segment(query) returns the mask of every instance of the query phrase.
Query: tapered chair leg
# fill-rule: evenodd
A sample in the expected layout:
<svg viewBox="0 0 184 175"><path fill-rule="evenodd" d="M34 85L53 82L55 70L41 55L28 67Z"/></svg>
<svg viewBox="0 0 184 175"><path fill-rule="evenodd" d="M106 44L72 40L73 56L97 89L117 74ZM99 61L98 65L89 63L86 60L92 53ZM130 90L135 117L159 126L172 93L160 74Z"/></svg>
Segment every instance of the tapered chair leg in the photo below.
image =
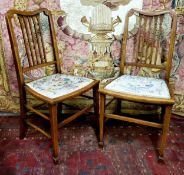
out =
<svg viewBox="0 0 184 175"><path fill-rule="evenodd" d="M117 104L115 113L118 114L120 114L121 110L121 100L119 99L117 99Z"/></svg>
<svg viewBox="0 0 184 175"><path fill-rule="evenodd" d="M58 103L57 110L57 114L58 118L62 115L63 107L62 101L61 103Z"/></svg>
<svg viewBox="0 0 184 175"><path fill-rule="evenodd" d="M49 105L50 119L51 131L51 135L53 147L53 158L55 164L56 162L56 165L59 161L58 154L59 156L59 151L58 138L58 134L57 119L57 105Z"/></svg>
<svg viewBox="0 0 184 175"><path fill-rule="evenodd" d="M94 108L95 120L95 124L98 129L99 127L99 94L98 90L99 88L99 84L93 88L93 98Z"/></svg>
<svg viewBox="0 0 184 175"><path fill-rule="evenodd" d="M20 110L20 120L19 118L20 129L19 138L22 139L25 137L26 133L27 126L25 122L26 117L27 113L27 110L25 106L26 104L26 99L24 97L20 97L20 105L21 103Z"/></svg>
<svg viewBox="0 0 184 175"><path fill-rule="evenodd" d="M102 146L103 148L103 143L104 129L104 119L105 105L105 95L104 94L100 94L100 116L99 120L100 130L100 137L99 146Z"/></svg>
<svg viewBox="0 0 184 175"><path fill-rule="evenodd" d="M168 134L170 121L171 116L171 112L172 106L166 106L163 120L163 131L161 139L160 147L159 152L159 159L162 160L163 160L164 150L166 146L167 132Z"/></svg>

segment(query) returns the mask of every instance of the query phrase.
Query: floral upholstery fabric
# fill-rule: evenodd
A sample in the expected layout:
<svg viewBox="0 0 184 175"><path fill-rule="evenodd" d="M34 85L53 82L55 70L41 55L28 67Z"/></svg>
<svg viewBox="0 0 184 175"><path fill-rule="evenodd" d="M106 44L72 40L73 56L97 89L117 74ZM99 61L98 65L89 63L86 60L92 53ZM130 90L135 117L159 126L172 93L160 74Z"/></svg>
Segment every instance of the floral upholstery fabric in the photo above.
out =
<svg viewBox="0 0 184 175"><path fill-rule="evenodd" d="M38 93L39 93L42 95L52 99L61 96L71 93L84 87L94 81L94 80L88 78L76 76L60 74L55 74L48 76L31 82L26 84L28 86L32 89Z"/></svg>
<svg viewBox="0 0 184 175"><path fill-rule="evenodd" d="M130 94L133 95L150 97L159 98L170 99L170 95L169 90L164 80L160 79L146 77L136 76L126 75L122 75L122 76L113 81L106 86L105 89L117 92Z"/></svg>

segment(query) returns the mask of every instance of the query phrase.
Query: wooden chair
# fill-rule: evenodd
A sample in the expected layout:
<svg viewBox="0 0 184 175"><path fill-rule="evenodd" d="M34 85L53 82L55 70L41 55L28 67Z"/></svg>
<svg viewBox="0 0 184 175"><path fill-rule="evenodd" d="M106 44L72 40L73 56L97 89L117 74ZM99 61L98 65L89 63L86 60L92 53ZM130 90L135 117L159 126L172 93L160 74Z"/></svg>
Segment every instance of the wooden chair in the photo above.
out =
<svg viewBox="0 0 184 175"><path fill-rule="evenodd" d="M20 97L20 139L24 138L26 133L26 125L29 125L39 131L52 140L53 148L53 158L55 163L57 163L59 150L58 143L58 128L59 128L72 121L90 109L93 105L88 106L68 118L64 119L62 122L58 123L57 118L59 106L64 100L73 98L81 95L86 97L84 93L92 89L93 89L94 105L94 111L97 118L99 113L98 100L99 95L98 92L99 81L98 81L83 77L62 74L61 71L60 62L59 58L53 21L50 10L44 9L39 9L35 11L25 11L11 10L7 12L6 18L15 65L18 81ZM26 97L28 94L48 104L49 112L49 117L44 113L42 113L35 107L28 103ZM47 132L33 123L27 115L28 112L35 113L50 123L50 132ZM48 70L53 69L50 74L45 74L44 76L34 80L25 81L25 77L28 77L29 73L38 69ZM26 57L22 58L19 52L22 46L20 46L20 34L21 34ZM47 55L46 51L48 44L52 50L51 54Z"/></svg>
<svg viewBox="0 0 184 175"><path fill-rule="evenodd" d="M163 158L164 149L166 145L166 138L169 127L172 106L174 102L173 90L169 83L170 73L172 65L172 60L175 41L176 25L176 14L172 11L147 11L131 9L126 16L125 21L120 67L121 72L121 76L103 87L99 89L100 97L100 140L99 145L103 146L104 124L104 117L109 118L126 121L158 128L162 128L163 132L161 137L161 141L159 149L159 158ZM120 113L121 105L121 100L141 103L144 104L151 104L159 106L162 108L161 118L159 122L152 121L148 121L139 117L134 117ZM105 103L107 95L117 99L117 108L116 113L109 114L105 114ZM136 73L143 69L148 69L160 72L159 76L155 77L143 77ZM131 38L134 42L133 50L131 48L132 56L127 56L127 42L130 33L132 36L132 32L135 32ZM137 20L137 21L134 31L129 31L129 19L134 16ZM126 74L128 69L131 74ZM166 49L166 44L170 48Z"/></svg>

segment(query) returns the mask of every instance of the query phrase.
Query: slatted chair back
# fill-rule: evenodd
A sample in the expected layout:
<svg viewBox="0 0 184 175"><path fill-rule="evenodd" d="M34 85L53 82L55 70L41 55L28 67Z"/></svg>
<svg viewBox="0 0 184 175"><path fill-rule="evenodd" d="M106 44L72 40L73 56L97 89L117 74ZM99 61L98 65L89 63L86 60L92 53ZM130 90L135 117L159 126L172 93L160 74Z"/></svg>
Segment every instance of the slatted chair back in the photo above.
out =
<svg viewBox="0 0 184 175"><path fill-rule="evenodd" d="M171 67L175 41L176 21L176 15L174 15L173 11L167 10L169 11L160 11L148 12L140 10L132 9L127 15L125 19L125 24L123 40L122 49L120 69L121 67L121 73L124 74L127 66L138 68L144 67L157 69L164 72L165 76L164 77L168 82L169 80ZM133 35L133 44L133 48L131 49L131 53L127 54L127 43L130 35ZM130 31L131 25L133 25L129 23L130 18L135 18L137 22L134 26L134 31Z"/></svg>
<svg viewBox="0 0 184 175"><path fill-rule="evenodd" d="M40 9L33 12L29 11L9 10L6 17L8 30L9 32L11 45L16 68L18 75L18 80L23 86L24 82L24 73L31 71L35 69L42 68L48 66L53 66L57 74L61 72L58 54L58 51L56 43L54 27L53 20L50 12L46 9ZM52 49L52 58L47 58L46 43L50 45ZM24 47L26 57L22 58L20 55L20 47ZM22 37L23 41L22 46L20 42L20 37ZM16 34L19 33L19 36ZM48 35L50 38L48 39ZM46 35L43 34L46 33Z"/></svg>

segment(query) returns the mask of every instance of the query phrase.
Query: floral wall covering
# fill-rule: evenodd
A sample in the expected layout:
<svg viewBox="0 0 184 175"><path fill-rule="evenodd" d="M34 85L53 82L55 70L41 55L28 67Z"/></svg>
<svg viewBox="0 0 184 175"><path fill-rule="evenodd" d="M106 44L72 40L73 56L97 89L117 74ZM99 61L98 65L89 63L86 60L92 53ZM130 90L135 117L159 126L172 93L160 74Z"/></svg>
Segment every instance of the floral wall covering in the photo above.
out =
<svg viewBox="0 0 184 175"><path fill-rule="evenodd" d="M53 14L55 21L55 28L57 32L57 36L60 59L62 56L62 69L64 73L68 73L77 74L85 76L91 76L89 73L91 68L90 66L88 57L90 53L90 46L87 35L86 37L79 34L78 35L74 34L70 28L62 28L65 22L64 17L64 13L61 9L60 4L60 0L1 0L0 3L0 69L0 111L9 112L17 112L19 109L18 88L13 60L6 25L5 18L5 14L8 10L12 8L21 9L36 9L40 7L45 7L51 10ZM176 44L175 52L173 60L173 69L171 77L175 80L176 84L175 88L176 100L176 104L174 105L173 112L180 114L184 113L184 52L183 54L184 46L184 21L181 17L178 23L178 32ZM111 50L112 62L115 66L115 70L113 75L114 77L118 75L118 64L120 55L121 43L119 37L114 37L114 41L111 45ZM143 7L145 9L157 9L171 6L171 1L164 5L158 0L144 0ZM131 39L129 42L129 49L131 52ZM39 76L39 71L33 76ZM61 3L62 6L62 0Z"/></svg>

